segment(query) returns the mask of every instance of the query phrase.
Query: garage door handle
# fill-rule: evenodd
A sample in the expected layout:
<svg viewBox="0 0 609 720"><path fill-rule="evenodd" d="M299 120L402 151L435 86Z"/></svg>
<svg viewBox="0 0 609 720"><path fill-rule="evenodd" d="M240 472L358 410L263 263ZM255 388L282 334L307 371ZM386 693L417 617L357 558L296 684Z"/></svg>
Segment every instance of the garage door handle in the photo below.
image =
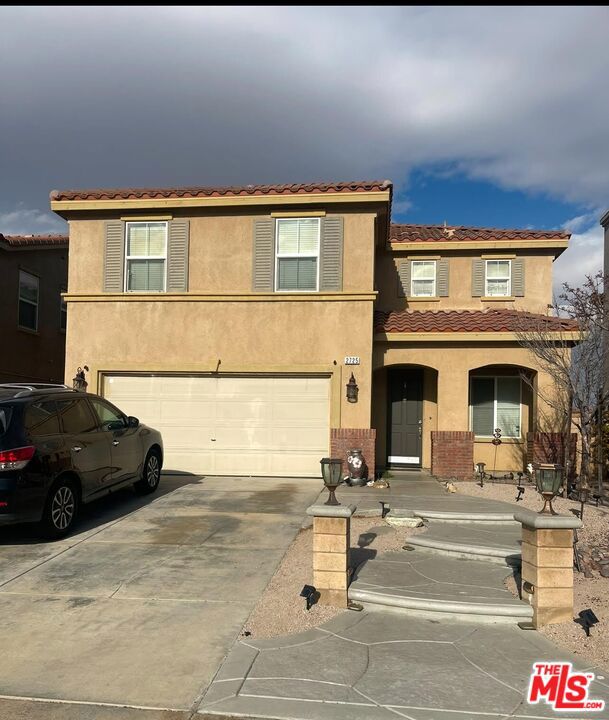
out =
<svg viewBox="0 0 609 720"><path fill-rule="evenodd" d="M119 441L117 440L113 440L112 442L113 446L117 446L119 445Z"/></svg>
<svg viewBox="0 0 609 720"><path fill-rule="evenodd" d="M82 449L82 447L80 446L74 446L72 449L73 451L77 453L81 451Z"/></svg>

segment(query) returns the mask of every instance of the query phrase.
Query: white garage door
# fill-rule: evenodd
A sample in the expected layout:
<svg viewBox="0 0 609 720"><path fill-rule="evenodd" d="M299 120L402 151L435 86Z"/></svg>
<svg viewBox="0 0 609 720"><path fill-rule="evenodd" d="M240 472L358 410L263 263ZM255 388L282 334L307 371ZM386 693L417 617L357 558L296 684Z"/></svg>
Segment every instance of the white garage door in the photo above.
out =
<svg viewBox="0 0 609 720"><path fill-rule="evenodd" d="M330 378L316 377L213 377L175 375L109 375L104 377L103 394L126 414L138 417L140 421L161 431L165 450L164 469L205 474L235 475L320 476L320 459L328 454Z"/></svg>

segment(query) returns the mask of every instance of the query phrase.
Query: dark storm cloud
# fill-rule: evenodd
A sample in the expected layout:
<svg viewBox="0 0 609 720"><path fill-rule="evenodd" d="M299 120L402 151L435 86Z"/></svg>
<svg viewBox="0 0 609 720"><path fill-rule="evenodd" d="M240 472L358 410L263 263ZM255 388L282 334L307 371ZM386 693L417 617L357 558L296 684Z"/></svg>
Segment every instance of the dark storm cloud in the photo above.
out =
<svg viewBox="0 0 609 720"><path fill-rule="evenodd" d="M0 9L0 231L48 229L48 193L52 188L273 182L389 177L405 185L411 167L448 163L470 176L488 179L504 187L548 193L595 207L609 203L609 143L607 139L609 52L606 37L609 15L607 8L189 8L18 8Z"/></svg>

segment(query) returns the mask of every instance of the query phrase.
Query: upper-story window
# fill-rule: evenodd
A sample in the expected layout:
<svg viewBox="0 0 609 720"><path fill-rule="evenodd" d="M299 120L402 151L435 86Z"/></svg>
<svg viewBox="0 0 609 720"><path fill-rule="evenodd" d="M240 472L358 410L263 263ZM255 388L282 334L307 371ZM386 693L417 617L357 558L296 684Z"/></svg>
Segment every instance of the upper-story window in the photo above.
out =
<svg viewBox="0 0 609 720"><path fill-rule="evenodd" d="M414 297L435 297L436 293L436 261L432 260L426 260L424 261L412 261L411 272L411 295Z"/></svg>
<svg viewBox="0 0 609 720"><path fill-rule="evenodd" d="M281 291L318 291L319 250L320 246L320 218L291 218L289 219L276 219L276 266L275 270L276 290Z"/></svg>
<svg viewBox="0 0 609 720"><path fill-rule="evenodd" d="M20 269L19 277L18 316L18 325L22 328L37 331L38 327L39 278Z"/></svg>
<svg viewBox="0 0 609 720"><path fill-rule="evenodd" d="M67 328L67 304L62 294L66 292L66 288L62 288L60 296L60 330L65 332Z"/></svg>
<svg viewBox="0 0 609 720"><path fill-rule="evenodd" d="M485 293L487 297L498 296L511 296L511 260L486 260L485 289Z"/></svg>
<svg viewBox="0 0 609 720"><path fill-rule="evenodd" d="M125 290L135 292L164 292L166 287L167 245L167 237L168 231L166 222L128 222L126 226L125 279Z"/></svg>

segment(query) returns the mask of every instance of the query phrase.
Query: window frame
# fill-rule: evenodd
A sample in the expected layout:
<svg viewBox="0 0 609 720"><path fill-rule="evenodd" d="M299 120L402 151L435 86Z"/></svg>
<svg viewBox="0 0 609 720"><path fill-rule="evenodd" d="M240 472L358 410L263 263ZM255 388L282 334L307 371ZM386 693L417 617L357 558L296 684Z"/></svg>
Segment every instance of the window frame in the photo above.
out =
<svg viewBox="0 0 609 720"><path fill-rule="evenodd" d="M67 292L67 290L64 286L60 291L60 296L59 294L60 302L59 325L60 332L65 333L67 332L67 303L62 296L63 293ZM64 322L64 317L65 319L65 325Z"/></svg>
<svg viewBox="0 0 609 720"><path fill-rule="evenodd" d="M103 432L120 432L128 429L129 425L128 418L124 413L111 403L104 398L98 397L87 398L90 408L97 422L98 429ZM95 402L98 402L101 406L106 406L113 412L123 420L123 427L109 427L115 421L111 421L104 423L98 413L95 406ZM104 427L104 425L108 425L108 427Z"/></svg>
<svg viewBox="0 0 609 720"><path fill-rule="evenodd" d="M321 249L321 218L317 217L291 217L287 218L275 218L274 241L274 252L275 256L274 277L274 284L275 292L297 293L306 293L319 292L320 267ZM316 255L295 253L279 253L279 229L281 221L296 221L306 220L308 221L313 220L317 222L317 251ZM316 258L316 285L315 289L283 289L279 288L279 259L290 259L288 258L303 259Z"/></svg>
<svg viewBox="0 0 609 720"><path fill-rule="evenodd" d="M125 222L123 282L124 292L135 293L159 293L167 291L167 285L169 238L169 225L168 221L161 221L149 220L147 221L127 221ZM157 256L149 255L128 255L129 241L129 227L133 225L151 225L150 224L165 225L165 254ZM163 285L163 290L132 290L128 288L129 276L128 270L130 260L164 260Z"/></svg>
<svg viewBox="0 0 609 720"><path fill-rule="evenodd" d="M469 396L470 400L469 405L469 428L473 433L473 416L474 406L472 402L474 381L478 379L494 379L493 418L493 430L498 427L497 422L497 381L500 379L513 379L515 378L519 380L519 416L518 423L520 435L516 436L505 435L502 427L502 439L521 440L523 436L522 421L522 406L523 384L522 378L517 375L472 375L470 379ZM475 439L485 439L494 437L492 435L475 435Z"/></svg>
<svg viewBox="0 0 609 720"><path fill-rule="evenodd" d="M19 269L18 288L17 319L18 328L25 331L37 333L39 328L39 315L40 293L40 278L39 276L20 267ZM28 299L21 297L21 274L28 275L36 280L37 299L35 303ZM35 327L33 328L26 326L20 324L20 306L21 302L24 302L35 307L36 313Z"/></svg>
<svg viewBox="0 0 609 720"><path fill-rule="evenodd" d="M423 298L433 298L437 297L437 261L434 259L421 260L411 260L410 273L410 297ZM416 281L414 277L414 268L415 264L426 264L428 263L432 263L434 268L433 275L433 283L432 287L433 291L431 295L423 294L414 294L414 284ZM430 279L424 278L426 279L421 278L420 280L428 281Z"/></svg>
<svg viewBox="0 0 609 720"><path fill-rule="evenodd" d="M484 297L512 297L512 259L506 258L496 258L494 259L485 259L485 278ZM507 280L507 294L490 294L488 290L488 283L489 279L488 274L488 262L500 262L508 264L508 272L507 277L499 277L491 278L491 280L500 280L502 281Z"/></svg>

